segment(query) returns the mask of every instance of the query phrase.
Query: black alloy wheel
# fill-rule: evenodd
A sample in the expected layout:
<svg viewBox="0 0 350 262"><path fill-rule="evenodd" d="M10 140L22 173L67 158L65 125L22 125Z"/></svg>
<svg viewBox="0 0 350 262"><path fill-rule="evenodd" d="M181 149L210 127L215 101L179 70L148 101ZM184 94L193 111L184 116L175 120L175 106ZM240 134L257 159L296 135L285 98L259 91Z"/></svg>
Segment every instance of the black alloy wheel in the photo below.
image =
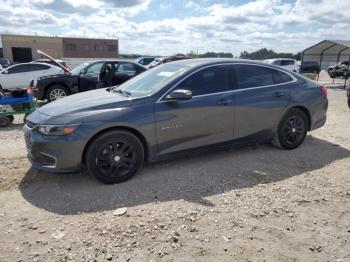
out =
<svg viewBox="0 0 350 262"><path fill-rule="evenodd" d="M143 164L144 154L143 145L137 137L131 133L124 131L110 131L96 138L88 148L86 158L86 164L88 172L100 180L105 183L116 183L124 181L136 174Z"/></svg>
<svg viewBox="0 0 350 262"><path fill-rule="evenodd" d="M298 147L304 140L306 136L308 128L308 123L307 118L304 112L298 109L290 109L286 114L280 123L278 128L277 135L275 139L275 144L285 149L294 149Z"/></svg>

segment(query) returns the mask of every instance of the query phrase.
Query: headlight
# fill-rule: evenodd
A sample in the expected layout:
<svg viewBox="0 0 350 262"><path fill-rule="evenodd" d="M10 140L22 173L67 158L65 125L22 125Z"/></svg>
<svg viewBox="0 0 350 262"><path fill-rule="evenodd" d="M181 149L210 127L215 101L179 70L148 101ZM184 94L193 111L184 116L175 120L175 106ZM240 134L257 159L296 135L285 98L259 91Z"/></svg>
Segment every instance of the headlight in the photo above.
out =
<svg viewBox="0 0 350 262"><path fill-rule="evenodd" d="M37 130L42 134L46 135L55 136L60 136L72 134L79 126L79 124L74 124L70 125L40 125Z"/></svg>

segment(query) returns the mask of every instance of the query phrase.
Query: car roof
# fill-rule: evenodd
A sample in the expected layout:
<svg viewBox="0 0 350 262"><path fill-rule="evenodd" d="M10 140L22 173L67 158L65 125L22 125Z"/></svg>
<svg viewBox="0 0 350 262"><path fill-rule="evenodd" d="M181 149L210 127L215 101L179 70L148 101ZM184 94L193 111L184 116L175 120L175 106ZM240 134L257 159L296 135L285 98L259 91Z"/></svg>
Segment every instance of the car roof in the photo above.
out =
<svg viewBox="0 0 350 262"><path fill-rule="evenodd" d="M27 63L20 63L12 65L11 66L11 67L21 65L31 65L35 64L49 66L51 67L56 65L54 65L45 63L35 62L29 62Z"/></svg>
<svg viewBox="0 0 350 262"><path fill-rule="evenodd" d="M41 58L39 59L33 60L32 62L49 61L48 62L52 60L45 58ZM59 59L55 59L56 61L61 62L66 62L64 61Z"/></svg>
<svg viewBox="0 0 350 262"><path fill-rule="evenodd" d="M84 62L84 63L86 62L90 63L101 62L130 62L135 63L134 60L135 59L99 59L97 60L89 60Z"/></svg>
<svg viewBox="0 0 350 262"><path fill-rule="evenodd" d="M296 60L292 58L274 58L272 59L268 59L265 61L271 61L284 60Z"/></svg>
<svg viewBox="0 0 350 262"><path fill-rule="evenodd" d="M145 69L147 69L147 68L131 59L108 59L104 60L89 60L82 63L82 64L86 63L93 64L91 63L102 62L128 62L136 65Z"/></svg>
<svg viewBox="0 0 350 262"><path fill-rule="evenodd" d="M198 58L194 59L188 59L178 60L170 63L181 65L192 67L199 67L207 65L218 64L223 63L228 63L253 64L266 66L267 64L261 61L244 59L223 58ZM271 65L267 65L269 66L274 67L276 66ZM276 67L277 68L281 69L279 68L281 67Z"/></svg>

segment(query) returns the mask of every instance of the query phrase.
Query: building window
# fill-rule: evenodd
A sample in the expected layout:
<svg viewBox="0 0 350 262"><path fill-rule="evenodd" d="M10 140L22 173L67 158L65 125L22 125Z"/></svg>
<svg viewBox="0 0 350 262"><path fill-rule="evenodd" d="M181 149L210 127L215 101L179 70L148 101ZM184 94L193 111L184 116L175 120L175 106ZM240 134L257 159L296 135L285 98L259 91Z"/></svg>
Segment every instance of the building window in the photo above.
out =
<svg viewBox="0 0 350 262"><path fill-rule="evenodd" d="M90 45L89 44L85 44L84 47L85 52L86 51L90 51Z"/></svg>
<svg viewBox="0 0 350 262"><path fill-rule="evenodd" d="M94 48L95 46L95 51L99 51L103 52L104 50L104 46L102 45L95 45Z"/></svg>
<svg viewBox="0 0 350 262"><path fill-rule="evenodd" d="M108 45L108 51L111 52L115 52L116 50L116 46L114 45Z"/></svg>
<svg viewBox="0 0 350 262"><path fill-rule="evenodd" d="M77 47L76 48L76 44L68 43L70 44L66 44L66 50L69 51L76 51Z"/></svg>

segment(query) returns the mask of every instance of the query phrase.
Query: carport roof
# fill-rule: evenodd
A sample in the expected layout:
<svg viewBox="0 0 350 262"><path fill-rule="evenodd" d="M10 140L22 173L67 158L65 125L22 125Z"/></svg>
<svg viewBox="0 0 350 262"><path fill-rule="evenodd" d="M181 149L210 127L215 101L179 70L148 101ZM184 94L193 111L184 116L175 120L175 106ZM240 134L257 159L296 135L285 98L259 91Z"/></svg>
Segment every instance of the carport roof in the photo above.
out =
<svg viewBox="0 0 350 262"><path fill-rule="evenodd" d="M324 40L308 48L303 51L304 55L338 55L340 52L342 55L346 54L350 54L350 41L346 40Z"/></svg>

